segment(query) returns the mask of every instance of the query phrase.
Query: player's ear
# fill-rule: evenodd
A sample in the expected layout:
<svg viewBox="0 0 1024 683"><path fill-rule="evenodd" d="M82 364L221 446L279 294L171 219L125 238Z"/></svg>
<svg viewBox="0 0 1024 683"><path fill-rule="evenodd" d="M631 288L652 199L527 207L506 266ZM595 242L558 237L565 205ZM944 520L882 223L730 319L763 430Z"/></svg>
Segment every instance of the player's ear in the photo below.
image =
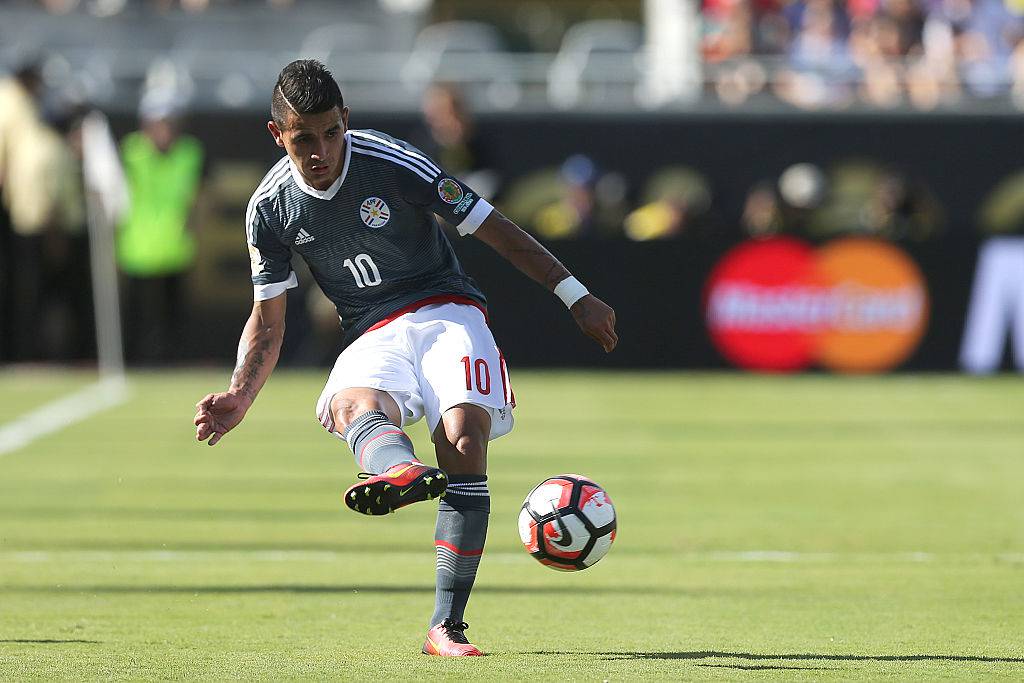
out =
<svg viewBox="0 0 1024 683"><path fill-rule="evenodd" d="M272 119L267 124L267 128L278 146L284 148L285 146L283 138L283 132Z"/></svg>
<svg viewBox="0 0 1024 683"><path fill-rule="evenodd" d="M341 109L341 118L344 130L348 131L348 127L349 111L350 113L349 107L346 106Z"/></svg>

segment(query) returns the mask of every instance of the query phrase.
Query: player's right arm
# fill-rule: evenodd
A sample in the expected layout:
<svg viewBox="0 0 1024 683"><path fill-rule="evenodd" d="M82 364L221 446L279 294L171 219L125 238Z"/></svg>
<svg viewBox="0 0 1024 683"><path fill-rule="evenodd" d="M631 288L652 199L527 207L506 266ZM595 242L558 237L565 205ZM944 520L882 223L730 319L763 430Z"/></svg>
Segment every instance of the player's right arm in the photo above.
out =
<svg viewBox="0 0 1024 683"><path fill-rule="evenodd" d="M283 293L271 299L254 302L253 309L241 335L238 347L237 362L227 391L208 395L198 403L195 420L197 441L209 440L209 445L215 445L223 435L239 424L272 372L277 363L284 336L287 295Z"/></svg>
<svg viewBox="0 0 1024 683"><path fill-rule="evenodd" d="M276 365L284 337L287 289L297 286L297 279L290 265L291 251L280 239L273 226L279 224L279 218L261 209L261 202L270 199L287 174L283 159L270 173L254 194L246 213L248 245L254 290L253 308L239 340L236 365L227 391L208 395L198 403L195 419L197 440L214 445L229 431L240 423Z"/></svg>

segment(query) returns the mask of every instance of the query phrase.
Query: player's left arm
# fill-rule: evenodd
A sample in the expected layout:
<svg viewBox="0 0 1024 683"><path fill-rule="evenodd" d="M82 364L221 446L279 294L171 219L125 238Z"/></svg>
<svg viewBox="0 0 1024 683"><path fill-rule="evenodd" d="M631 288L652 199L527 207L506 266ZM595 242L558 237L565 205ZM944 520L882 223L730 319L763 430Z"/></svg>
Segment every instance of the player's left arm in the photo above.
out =
<svg viewBox="0 0 1024 683"><path fill-rule="evenodd" d="M524 274L559 296L568 303L571 314L582 331L596 341L607 352L612 351L619 341L615 330L616 318L614 310L580 285L565 266L547 248L494 208L472 234L492 248Z"/></svg>
<svg viewBox="0 0 1024 683"><path fill-rule="evenodd" d="M612 351L618 343L613 309L587 291L544 246L495 209L475 191L445 172L418 150L396 140L391 146L403 170L398 177L403 199L416 206L428 207L456 228L460 235L472 234L491 247L523 273L563 299L581 330L596 341L607 352Z"/></svg>

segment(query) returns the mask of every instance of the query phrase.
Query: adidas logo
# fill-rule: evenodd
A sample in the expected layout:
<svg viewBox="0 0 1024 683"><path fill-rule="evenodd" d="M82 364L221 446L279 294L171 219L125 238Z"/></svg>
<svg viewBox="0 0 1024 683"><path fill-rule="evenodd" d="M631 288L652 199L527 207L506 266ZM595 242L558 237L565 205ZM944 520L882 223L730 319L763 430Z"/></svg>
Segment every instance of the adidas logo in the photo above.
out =
<svg viewBox="0 0 1024 683"><path fill-rule="evenodd" d="M294 243L295 245L299 245L314 241L315 238L304 230L305 229L300 229Z"/></svg>

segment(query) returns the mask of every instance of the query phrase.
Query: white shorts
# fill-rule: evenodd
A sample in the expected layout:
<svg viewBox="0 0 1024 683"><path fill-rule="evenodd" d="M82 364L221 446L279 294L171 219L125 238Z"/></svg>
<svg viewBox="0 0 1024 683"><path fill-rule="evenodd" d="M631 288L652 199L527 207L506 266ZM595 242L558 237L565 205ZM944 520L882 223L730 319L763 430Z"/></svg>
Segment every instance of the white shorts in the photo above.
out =
<svg viewBox="0 0 1024 683"><path fill-rule="evenodd" d="M513 424L512 410L514 400L506 366L481 310L473 305L457 303L427 304L361 336L340 354L317 403L317 415L324 427L338 436L330 408L332 398L342 389L364 387L385 391L393 397L402 412L402 428L425 417L432 437L443 413L456 405L468 402L485 408L491 415L490 441L511 432Z"/></svg>

